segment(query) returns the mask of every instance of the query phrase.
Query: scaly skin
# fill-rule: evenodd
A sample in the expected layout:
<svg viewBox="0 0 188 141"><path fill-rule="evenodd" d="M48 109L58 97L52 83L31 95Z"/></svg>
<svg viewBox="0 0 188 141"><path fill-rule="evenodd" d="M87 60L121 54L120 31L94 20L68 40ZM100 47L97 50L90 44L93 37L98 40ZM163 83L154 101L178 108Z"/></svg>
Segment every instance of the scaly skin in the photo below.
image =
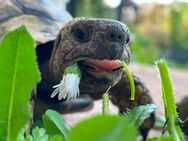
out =
<svg viewBox="0 0 188 141"><path fill-rule="evenodd" d="M78 18L71 21L62 28L56 40L51 54L46 60L39 64L42 75L42 81L38 84L37 89L36 104L34 112L35 112L35 119L39 118L46 109L44 105L48 104L48 108L55 104L63 103L66 100L59 101L56 96L53 100L50 96L53 90L52 86L57 84L61 81L65 68L73 64L75 59L77 59L80 57L88 57L93 59L104 60L102 59L114 60L118 59L123 60L128 64L130 60L130 53L128 45L129 39L129 30L124 24L117 21L104 19L96 19ZM125 112L129 109L135 108L135 106L147 104L152 102L147 90L137 77L135 77L136 89L136 101L130 101L130 88L129 81L127 77L123 72L122 68L115 70L109 71L103 70L97 71L93 68L84 64L85 63L80 62L79 65L82 72L82 79L80 83L80 95L88 94L95 100L100 99L109 86L113 86L110 92L112 96L112 102L117 105L121 113ZM154 121L154 114L151 114L150 118L148 118L140 128L144 139L146 138L149 130L153 125ZM66 111L66 109L59 109L63 110L59 112ZM40 105L43 105L42 107L40 110ZM39 56L40 59L40 53Z"/></svg>
<svg viewBox="0 0 188 141"><path fill-rule="evenodd" d="M188 119L188 96L186 96L177 104L177 108L179 115L179 119L180 117L181 121L185 121L186 119L187 117ZM182 130L184 133L186 137L187 135L187 141L188 139L188 121L187 121L181 125Z"/></svg>

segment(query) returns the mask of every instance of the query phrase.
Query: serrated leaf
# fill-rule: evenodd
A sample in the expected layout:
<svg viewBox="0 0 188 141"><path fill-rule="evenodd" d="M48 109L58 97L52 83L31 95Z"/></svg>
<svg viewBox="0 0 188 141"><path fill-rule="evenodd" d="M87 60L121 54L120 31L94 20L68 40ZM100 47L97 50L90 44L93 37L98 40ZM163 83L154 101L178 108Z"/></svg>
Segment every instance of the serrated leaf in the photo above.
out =
<svg viewBox="0 0 188 141"><path fill-rule="evenodd" d="M22 26L17 29L6 34L3 39L0 45L0 103L0 132L0 141L13 141L17 139L18 134L21 129L31 117L31 114L29 110L29 100L32 89L37 82L39 82L40 78L35 56L34 43L33 39L24 26Z"/></svg>
<svg viewBox="0 0 188 141"><path fill-rule="evenodd" d="M69 132L70 132L70 129L65 122L62 116L62 115L55 111L51 110L47 110L45 114L44 114L42 118L43 118L43 123L44 127L46 130L49 136L52 137L55 135L60 135L64 138L63 139L67 140Z"/></svg>
<svg viewBox="0 0 188 141"><path fill-rule="evenodd" d="M46 133L45 129L43 128L36 127L32 129L32 130L31 134L27 135L26 133L25 135L25 132L29 127L27 123L26 126L23 128L22 128L20 133L19 134L17 141L48 141L48 135Z"/></svg>
<svg viewBox="0 0 188 141"><path fill-rule="evenodd" d="M84 121L78 124L73 128L72 128L68 141L136 141L136 130L134 126L130 122L127 118L118 116L104 115L98 115L100 116L96 116Z"/></svg>
<svg viewBox="0 0 188 141"><path fill-rule="evenodd" d="M151 113L155 111L157 107L153 104L146 104L148 105L143 105L135 107L134 109L130 111L126 114L124 115L126 116L130 119L133 124L137 126L137 127L141 125L145 119L149 117Z"/></svg>
<svg viewBox="0 0 188 141"><path fill-rule="evenodd" d="M17 141L33 141L33 137L29 134L30 135L25 134L28 129L30 128L28 124L27 124L23 127L22 128L19 133L17 139Z"/></svg>
<svg viewBox="0 0 188 141"><path fill-rule="evenodd" d="M33 137L30 135L28 135L24 141L33 141ZM19 139L18 141L20 141Z"/></svg>
<svg viewBox="0 0 188 141"><path fill-rule="evenodd" d="M44 128L39 128L37 127L32 130L33 141L48 141L48 134L47 136L46 132Z"/></svg>
<svg viewBox="0 0 188 141"><path fill-rule="evenodd" d="M29 138L26 140L25 135L24 134L26 130L28 130L29 129L29 125L27 124L24 127L22 127L22 129L20 130L19 134L18 134L17 141L30 141L29 139L30 137L27 136ZM31 141L32 141L32 138ZM30 135L29 136L30 136Z"/></svg>

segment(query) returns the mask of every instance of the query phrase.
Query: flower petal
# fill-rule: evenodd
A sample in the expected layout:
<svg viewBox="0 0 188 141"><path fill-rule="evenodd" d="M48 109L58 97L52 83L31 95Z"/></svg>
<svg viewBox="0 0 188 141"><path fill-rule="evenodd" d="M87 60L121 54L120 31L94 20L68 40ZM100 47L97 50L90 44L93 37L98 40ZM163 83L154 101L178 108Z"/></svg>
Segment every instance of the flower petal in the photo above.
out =
<svg viewBox="0 0 188 141"><path fill-rule="evenodd" d="M60 87L57 87L53 92L50 97L52 98L56 96L56 94L58 94L60 90Z"/></svg>
<svg viewBox="0 0 188 141"><path fill-rule="evenodd" d="M69 99L76 98L79 94L79 87L80 79L79 75L75 74L68 74L64 75L62 80L61 80L60 84L59 84L55 86L52 87L55 88L56 88L52 94L51 97L52 99L58 92L59 94L58 93L58 98L60 101L63 97L64 100L65 98Z"/></svg>
<svg viewBox="0 0 188 141"><path fill-rule="evenodd" d="M60 86L61 84L62 83L59 84L52 87L55 88L56 88Z"/></svg>

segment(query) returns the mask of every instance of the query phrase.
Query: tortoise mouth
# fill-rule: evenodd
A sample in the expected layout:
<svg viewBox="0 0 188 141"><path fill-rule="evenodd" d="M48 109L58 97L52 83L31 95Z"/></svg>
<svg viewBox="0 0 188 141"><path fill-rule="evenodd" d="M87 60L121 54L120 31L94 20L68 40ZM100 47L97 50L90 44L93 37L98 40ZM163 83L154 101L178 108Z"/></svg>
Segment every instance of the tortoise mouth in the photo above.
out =
<svg viewBox="0 0 188 141"><path fill-rule="evenodd" d="M96 92L96 93L104 91L110 86L113 86L120 80L123 69L122 68L121 61L118 59L114 60L104 59L101 60L97 59L87 58L87 59L80 61L79 64L82 74L82 79L80 85L81 88L83 88L82 91L84 93L92 92L90 93Z"/></svg>
<svg viewBox="0 0 188 141"><path fill-rule="evenodd" d="M113 60L105 59L101 60L97 59L87 58L86 60L82 61L81 60L81 64L80 62L81 66L85 66L86 67L91 71L99 72L104 71L110 72L110 71L114 72L120 70L122 68L122 64L120 60L118 59Z"/></svg>

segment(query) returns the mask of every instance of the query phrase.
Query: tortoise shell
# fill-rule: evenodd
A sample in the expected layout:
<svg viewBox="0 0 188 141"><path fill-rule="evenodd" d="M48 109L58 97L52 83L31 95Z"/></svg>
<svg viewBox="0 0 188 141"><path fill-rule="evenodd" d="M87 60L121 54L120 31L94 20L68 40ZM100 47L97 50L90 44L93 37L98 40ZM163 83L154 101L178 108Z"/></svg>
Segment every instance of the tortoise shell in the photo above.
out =
<svg viewBox="0 0 188 141"><path fill-rule="evenodd" d="M64 25L65 24L72 19L71 15L67 12L65 8L59 8L50 0L0 0L1 5L0 6L0 38L6 32L11 30L21 25L25 25L32 35L38 44L45 43L47 42L55 39L59 31Z"/></svg>

